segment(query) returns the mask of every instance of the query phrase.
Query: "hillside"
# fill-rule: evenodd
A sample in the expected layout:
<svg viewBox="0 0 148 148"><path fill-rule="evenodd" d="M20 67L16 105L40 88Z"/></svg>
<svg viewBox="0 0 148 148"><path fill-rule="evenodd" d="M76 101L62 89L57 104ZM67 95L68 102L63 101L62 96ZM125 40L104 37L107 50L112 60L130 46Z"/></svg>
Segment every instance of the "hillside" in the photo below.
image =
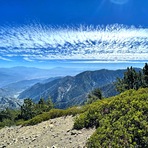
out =
<svg viewBox="0 0 148 148"><path fill-rule="evenodd" d="M21 92L29 88L37 83L42 83L42 84L53 81L54 80L60 78L58 77L55 77L46 79L39 78L41 79L36 79L24 80L13 83L11 83L3 87L2 88L2 89L7 91L8 92L4 94L7 94L5 95L6 97L9 96L16 98ZM0 95L1 97L1 92Z"/></svg>
<svg viewBox="0 0 148 148"><path fill-rule="evenodd" d="M105 86L109 84L111 84L115 81L117 77L122 78L125 71L126 70L114 70L116 71L111 70L107 70L103 69L104 70L92 71L87 71L79 74L75 76L69 76L59 79L53 81L45 84L41 84L39 83L26 90L20 94L18 98L22 99L27 98L31 98L36 102L42 97L46 99L50 96L52 100L56 105L56 107L61 108L65 108L74 105L78 105L83 104L86 100L88 93L94 89L94 88L98 88L105 87L101 89L105 92L106 91L107 91ZM107 97L111 95L116 95L117 93L114 88L115 87L107 87L108 91L106 96L104 92L104 96ZM109 92L111 90L112 94Z"/></svg>
<svg viewBox="0 0 148 148"><path fill-rule="evenodd" d="M7 108L12 109L16 109L20 108L23 103L23 100L18 99L9 97L0 97L0 111L3 110Z"/></svg>
<svg viewBox="0 0 148 148"><path fill-rule="evenodd" d="M87 143L87 147L90 148L95 147L93 148L104 147L128 147L133 148L137 147L146 148L148 147L148 88L144 89L145 88L141 89L137 90L139 91L133 90L129 90L114 97L95 102L90 105L88 110L82 114L75 120L74 127L76 129L88 128L92 127L96 127L96 131L95 132L88 141Z"/></svg>
<svg viewBox="0 0 148 148"><path fill-rule="evenodd" d="M92 135L95 130L96 129L90 129L88 130L84 129L79 131L73 130L72 130L74 122L74 118L71 116L67 116L69 117L62 117L43 122L39 124L33 126L23 127L17 126L19 127L7 127L0 130L0 147L14 148L19 147L24 148L28 148L28 146L31 148L50 148L55 146L56 148L63 147L71 148L73 147L77 148L85 146L87 139ZM8 135L9 133L9 137L8 139Z"/></svg>
<svg viewBox="0 0 148 148"><path fill-rule="evenodd" d="M53 69L43 69L32 67L21 67L17 66L19 67L5 68L0 68L0 110L1 110L8 107L9 108L17 108L21 101L18 100L17 97L21 92L29 88L39 82L43 84L54 80L58 78L61 78L61 76L72 75L74 75L78 73L83 70L78 69L57 67Z"/></svg>
<svg viewBox="0 0 148 148"><path fill-rule="evenodd" d="M10 97L11 95L12 94L8 91L2 88L0 88L0 97Z"/></svg>
<svg viewBox="0 0 148 148"><path fill-rule="evenodd" d="M30 87L39 82L41 82L45 79L32 79L30 80L24 80L12 83L9 84L2 87L2 89L7 90L5 91L10 92L6 94L6 98L8 95L12 97L16 97L19 93ZM1 97L1 93L0 95Z"/></svg>
<svg viewBox="0 0 148 148"><path fill-rule="evenodd" d="M0 88L0 110L2 110L6 108L8 108L15 109L20 107L21 104L22 106L23 101L22 100L11 97L12 95L10 91Z"/></svg>
<svg viewBox="0 0 148 148"><path fill-rule="evenodd" d="M128 147L133 148L137 147L142 148L148 148L148 88L142 88L137 91L135 90L129 90L114 97L109 98L97 101L91 104L80 107L63 110L59 110L55 109L50 111L46 113L41 114L27 121L22 123L23 126L6 127L0 130L0 146L3 147L13 148L18 147L35 147L39 148L43 147L48 148L53 146L56 147L70 147L68 148L77 147L75 148L86 147L90 148L111 147L111 148L118 147ZM77 112L79 115L73 117L70 115L76 115Z"/></svg>

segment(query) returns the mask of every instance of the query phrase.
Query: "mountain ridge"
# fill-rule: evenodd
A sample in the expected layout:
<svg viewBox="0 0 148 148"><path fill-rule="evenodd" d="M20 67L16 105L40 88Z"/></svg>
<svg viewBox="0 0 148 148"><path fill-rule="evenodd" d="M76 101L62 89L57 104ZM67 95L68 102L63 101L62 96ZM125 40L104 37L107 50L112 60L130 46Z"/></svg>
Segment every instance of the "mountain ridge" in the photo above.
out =
<svg viewBox="0 0 148 148"><path fill-rule="evenodd" d="M44 69L33 67L15 66L17 67L4 68L0 68L0 78L1 84L0 82L0 87L4 87L4 86L9 84L11 83L15 83L19 81L25 80L38 79L45 78L58 77L62 77L68 75L75 75L81 72L83 70L79 69L70 68L66 68L60 67L62 68L57 67L49 69Z"/></svg>
<svg viewBox="0 0 148 148"><path fill-rule="evenodd" d="M39 83L26 90L20 94L18 98L22 99L26 98L30 98L34 101L36 102L42 97L46 99L50 97L51 97L53 102L55 103L58 108L63 108L68 107L72 105L76 105L83 104L86 100L88 93L94 89L95 88L100 88L106 85L111 84L115 81L117 77L121 78L126 70L113 70L101 69L103 70L90 71L86 71L79 74L75 76L67 76L63 78L59 79L53 81L48 83L42 84Z"/></svg>

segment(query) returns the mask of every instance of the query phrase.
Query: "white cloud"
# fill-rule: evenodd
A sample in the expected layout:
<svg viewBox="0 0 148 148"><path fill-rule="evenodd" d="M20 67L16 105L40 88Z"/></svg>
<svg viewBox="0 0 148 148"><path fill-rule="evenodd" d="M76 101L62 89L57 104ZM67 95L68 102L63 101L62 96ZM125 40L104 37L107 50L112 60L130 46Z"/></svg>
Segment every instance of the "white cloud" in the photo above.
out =
<svg viewBox="0 0 148 148"><path fill-rule="evenodd" d="M33 60L28 57L24 57L23 59L30 62L31 62L35 61Z"/></svg>
<svg viewBox="0 0 148 148"><path fill-rule="evenodd" d="M64 28L42 27L39 25L34 25L19 27L0 27L0 54L1 58L4 57L10 57L17 56L29 61L36 60L64 59L86 59L119 61L126 60L148 60L148 29L146 28L125 27L124 25L113 25L105 27L99 27L94 28L91 26L81 26L77 28L69 28L71 27Z"/></svg>
<svg viewBox="0 0 148 148"><path fill-rule="evenodd" d="M2 57L0 55L0 60L9 61L13 61L9 59L8 58Z"/></svg>

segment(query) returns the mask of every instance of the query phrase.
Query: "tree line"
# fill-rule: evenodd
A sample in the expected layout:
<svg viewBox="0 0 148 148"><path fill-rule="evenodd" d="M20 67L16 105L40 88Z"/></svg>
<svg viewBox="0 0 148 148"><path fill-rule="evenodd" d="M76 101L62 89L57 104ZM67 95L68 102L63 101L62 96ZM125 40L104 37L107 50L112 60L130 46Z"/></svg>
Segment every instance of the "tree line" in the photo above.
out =
<svg viewBox="0 0 148 148"><path fill-rule="evenodd" d="M51 98L50 98L45 101L44 98L42 98L36 103L33 102L32 99L29 98L25 99L23 104L20 109L16 110L11 109L7 108L4 110L0 111L0 128L6 126L8 126L15 125L17 121L25 121L31 119L36 116L43 113L43 112L47 112L51 110L51 109L55 107L54 106L52 102Z"/></svg>
<svg viewBox="0 0 148 148"><path fill-rule="evenodd" d="M24 100L24 104L21 106L21 110L19 111L21 111L18 117L20 119L28 120L31 119L36 116L43 113L43 112L47 112L53 108L54 106L51 99L50 98L45 101L44 98L40 98L40 99L37 104L32 101L33 100L29 98Z"/></svg>
<svg viewBox="0 0 148 148"><path fill-rule="evenodd" d="M119 93L120 91L120 93L125 91L128 90L133 89L138 90L140 88L144 88L148 87L148 65L146 62L145 65L142 70L139 70L138 72L132 67L129 68L128 66L126 73L125 71L124 76L123 78L117 78L117 81L115 83L116 88Z"/></svg>

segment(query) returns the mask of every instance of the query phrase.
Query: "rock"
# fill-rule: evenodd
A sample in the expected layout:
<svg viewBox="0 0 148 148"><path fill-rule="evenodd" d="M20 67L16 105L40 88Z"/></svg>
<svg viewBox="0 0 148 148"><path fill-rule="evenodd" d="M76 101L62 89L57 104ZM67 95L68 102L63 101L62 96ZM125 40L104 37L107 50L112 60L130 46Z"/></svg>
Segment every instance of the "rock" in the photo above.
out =
<svg viewBox="0 0 148 148"><path fill-rule="evenodd" d="M69 134L65 133L64 136L67 136Z"/></svg>
<svg viewBox="0 0 148 148"><path fill-rule="evenodd" d="M83 133L81 131L73 130L71 131L71 135L78 135Z"/></svg>
<svg viewBox="0 0 148 148"><path fill-rule="evenodd" d="M32 142L36 140L36 138L34 138L33 137Z"/></svg>
<svg viewBox="0 0 148 148"><path fill-rule="evenodd" d="M57 148L57 147L53 145L51 148Z"/></svg>
<svg viewBox="0 0 148 148"><path fill-rule="evenodd" d="M74 129L72 132L71 130L71 135L76 135L77 133L76 129L75 131Z"/></svg>
<svg viewBox="0 0 148 148"><path fill-rule="evenodd" d="M68 129L67 132L70 132L71 130L72 129Z"/></svg>
<svg viewBox="0 0 148 148"><path fill-rule="evenodd" d="M6 148L6 145L2 145L4 146L0 146L0 148Z"/></svg>
<svg viewBox="0 0 148 148"><path fill-rule="evenodd" d="M12 143L8 142L7 141L7 145L10 145Z"/></svg>
<svg viewBox="0 0 148 148"><path fill-rule="evenodd" d="M50 124L49 127L52 128L55 126L52 124Z"/></svg>
<svg viewBox="0 0 148 148"><path fill-rule="evenodd" d="M78 131L78 134L82 134L82 132L80 131Z"/></svg>
<svg viewBox="0 0 148 148"><path fill-rule="evenodd" d="M33 136L36 138L40 136L38 135Z"/></svg>
<svg viewBox="0 0 148 148"><path fill-rule="evenodd" d="M57 133L56 134L52 134L53 137L55 138L59 136Z"/></svg>

